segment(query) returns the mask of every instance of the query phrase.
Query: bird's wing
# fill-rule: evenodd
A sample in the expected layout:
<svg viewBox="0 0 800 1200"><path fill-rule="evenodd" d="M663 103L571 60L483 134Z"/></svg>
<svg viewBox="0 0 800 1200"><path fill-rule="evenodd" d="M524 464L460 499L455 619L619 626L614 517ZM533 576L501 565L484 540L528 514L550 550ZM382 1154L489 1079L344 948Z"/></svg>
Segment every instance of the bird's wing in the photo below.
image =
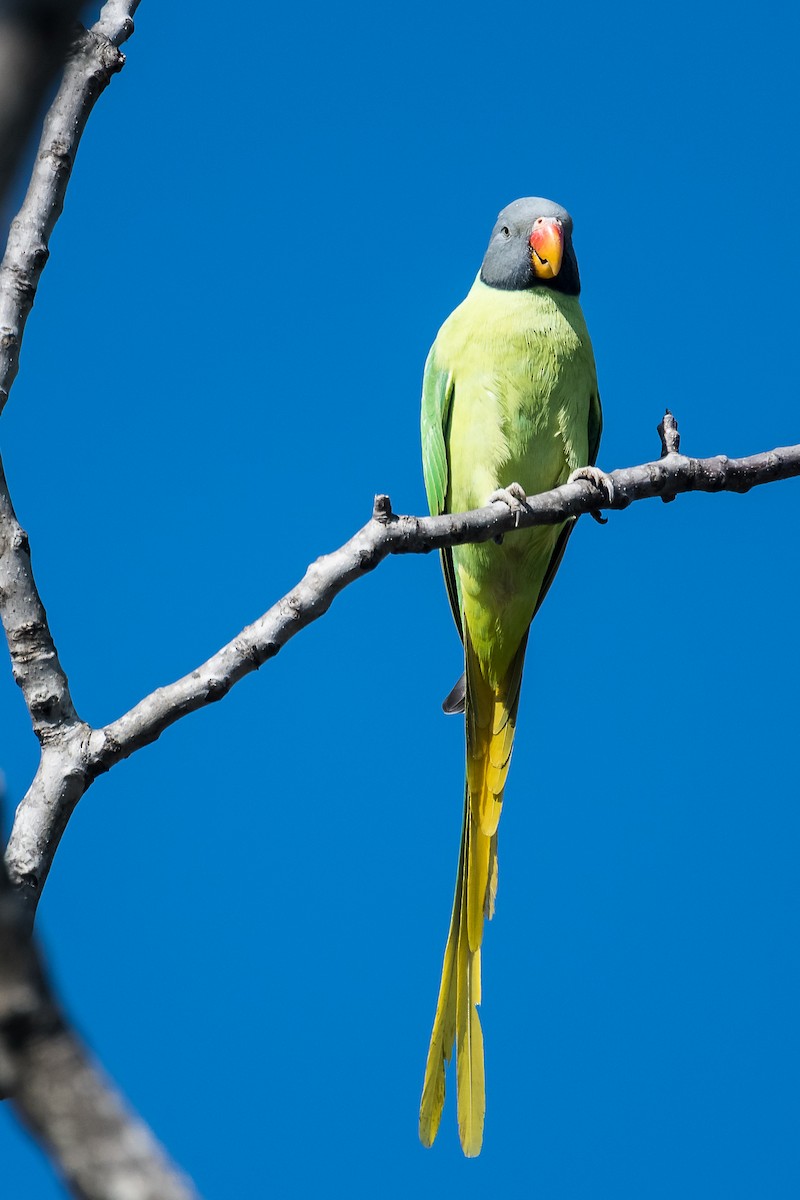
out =
<svg viewBox="0 0 800 1200"><path fill-rule="evenodd" d="M564 554L568 540L578 519L572 518L566 522L559 536L550 559L535 606L533 616L537 614L553 581ZM590 396L588 418L588 465L592 466L596 463L602 431L602 412L599 395L596 388Z"/></svg>
<svg viewBox="0 0 800 1200"><path fill-rule="evenodd" d="M602 411L599 394L596 388L590 398L588 428L588 465L594 466L596 463L603 426Z"/></svg>
<svg viewBox="0 0 800 1200"><path fill-rule="evenodd" d="M423 379L421 418L422 450L424 479L429 508L432 515L440 515L446 511L447 496L449 484L449 465L447 447L447 435L455 386L453 373L437 361L435 343L427 358ZM459 633L463 638L459 600L451 549L441 551L442 567L450 605Z"/></svg>

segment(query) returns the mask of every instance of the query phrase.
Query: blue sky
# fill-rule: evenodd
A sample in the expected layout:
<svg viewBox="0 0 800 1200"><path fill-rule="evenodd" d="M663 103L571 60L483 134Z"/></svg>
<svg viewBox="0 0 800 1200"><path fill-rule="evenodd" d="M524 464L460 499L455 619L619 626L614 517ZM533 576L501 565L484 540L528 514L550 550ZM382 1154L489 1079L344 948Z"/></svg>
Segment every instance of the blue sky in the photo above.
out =
<svg viewBox="0 0 800 1200"><path fill-rule="evenodd" d="M459 672L459 648L434 556L386 562L222 703L188 719L94 785L73 816L41 904L40 928L64 1002L96 1053L206 1196L536 1196L544 1200L795 1197L800 1187L800 1013L797 749L796 526L800 485L796 480L749 494L649 502L578 529L530 640L517 743L500 834L500 897L483 953L488 1105L484 1151L476 1162L461 1158L451 1093L435 1148L419 1146L415 1121L456 869L462 789L462 729L438 707ZM796 15L790 6L721 5L508 7L443 3L390 13L365 5L245 6L224 22L216 5L143 2L126 64L91 118L24 344L21 373L1 423L5 468L79 711L99 724L200 662L283 594L317 555L337 546L368 518L374 492L388 491L398 512L425 510L417 434L421 365L440 323L469 289L498 209L521 194L547 195L570 208L607 421L599 462L608 469L654 458L663 408L677 412L686 453L740 455L800 440L797 412ZM35 770L36 746L6 663L0 671L0 761L15 803ZM7 1113L0 1113L5 1187L45 1200L63 1194Z"/></svg>

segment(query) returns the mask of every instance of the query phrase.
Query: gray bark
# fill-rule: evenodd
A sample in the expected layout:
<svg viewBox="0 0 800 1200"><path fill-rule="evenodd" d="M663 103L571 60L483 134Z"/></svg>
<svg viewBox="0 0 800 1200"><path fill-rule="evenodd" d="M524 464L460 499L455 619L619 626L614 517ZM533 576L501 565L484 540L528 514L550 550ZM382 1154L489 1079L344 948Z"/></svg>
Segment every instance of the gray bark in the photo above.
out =
<svg viewBox="0 0 800 1200"><path fill-rule="evenodd" d="M45 98L45 93L64 61L81 7L79 0L0 0L0 198L7 194L39 109Z"/></svg>
<svg viewBox="0 0 800 1200"><path fill-rule="evenodd" d="M6 251L0 266L0 412L4 407L18 370L20 349L26 321L32 308L39 280L49 254L49 239L61 213L76 154L86 123L94 105L114 74L123 67L125 59L118 47L133 31L132 14L138 6L138 0L111 0L103 9L96 25L89 31L79 28L73 40L58 93L47 114L28 190L21 208L11 225Z"/></svg>
<svg viewBox="0 0 800 1200"><path fill-rule="evenodd" d="M145 1125L127 1109L121 1097L68 1025L51 990L19 896L11 884L0 859L0 1089L11 1097L17 1115L48 1154L72 1195L87 1200L188 1200L195 1195L189 1183L177 1174Z"/></svg>

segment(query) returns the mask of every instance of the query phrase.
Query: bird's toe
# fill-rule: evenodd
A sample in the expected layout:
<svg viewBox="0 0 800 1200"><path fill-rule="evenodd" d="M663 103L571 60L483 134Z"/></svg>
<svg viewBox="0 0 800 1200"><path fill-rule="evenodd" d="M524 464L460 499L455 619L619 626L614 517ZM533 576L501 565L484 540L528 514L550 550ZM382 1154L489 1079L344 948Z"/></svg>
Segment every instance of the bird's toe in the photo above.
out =
<svg viewBox="0 0 800 1200"><path fill-rule="evenodd" d="M508 486L497 489L488 497L487 504L502 502L515 514L515 524L519 524L519 515L527 506L527 495L524 488L518 482L512 482Z"/></svg>
<svg viewBox="0 0 800 1200"><path fill-rule="evenodd" d="M614 481L610 476L594 466L586 466L575 469L569 476L567 483L572 483L582 480L586 480L595 488L603 493L609 504L613 503L615 495Z"/></svg>

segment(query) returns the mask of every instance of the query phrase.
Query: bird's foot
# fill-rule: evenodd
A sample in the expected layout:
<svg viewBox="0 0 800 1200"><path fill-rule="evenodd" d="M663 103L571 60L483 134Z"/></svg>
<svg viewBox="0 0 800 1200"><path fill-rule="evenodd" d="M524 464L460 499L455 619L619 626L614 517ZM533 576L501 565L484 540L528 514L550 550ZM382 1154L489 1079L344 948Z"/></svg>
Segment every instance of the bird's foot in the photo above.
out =
<svg viewBox="0 0 800 1200"><path fill-rule="evenodd" d="M512 482L508 486L497 489L488 497L487 504L498 502L503 502L515 516L515 528L519 523L519 516L527 507L527 495L523 487L518 482ZM499 543L502 538L502 534L496 539Z"/></svg>
<svg viewBox="0 0 800 1200"><path fill-rule="evenodd" d="M594 488L603 493L609 504L613 503L615 495L614 481L610 476L594 466L585 466L574 470L568 478L567 483L572 483L582 480L588 481Z"/></svg>

